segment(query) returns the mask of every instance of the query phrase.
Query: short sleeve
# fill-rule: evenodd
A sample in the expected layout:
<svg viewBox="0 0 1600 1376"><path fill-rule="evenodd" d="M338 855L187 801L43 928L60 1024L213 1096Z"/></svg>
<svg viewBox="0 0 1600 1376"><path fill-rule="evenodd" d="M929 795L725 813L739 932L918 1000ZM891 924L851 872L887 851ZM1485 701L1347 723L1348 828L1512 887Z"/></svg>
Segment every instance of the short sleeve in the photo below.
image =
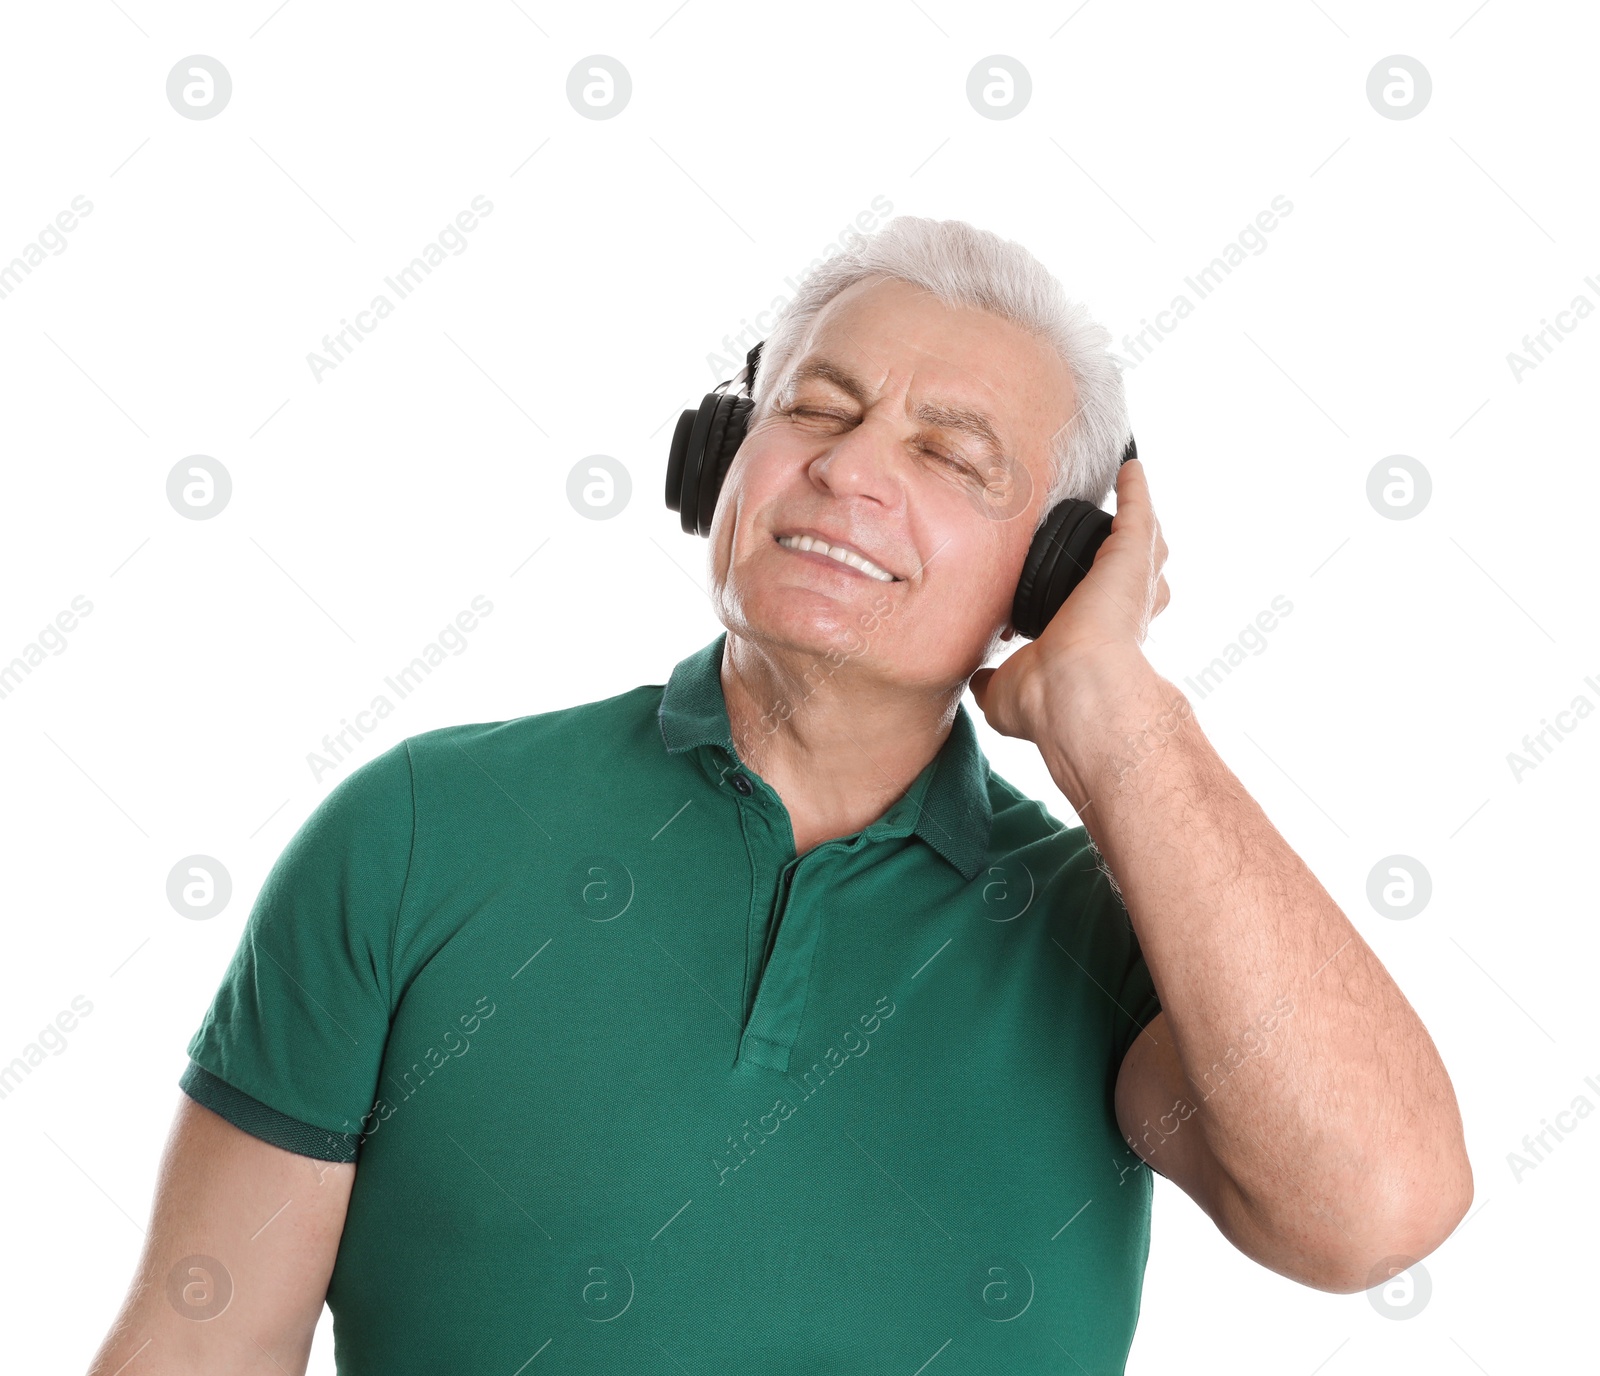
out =
<svg viewBox="0 0 1600 1376"><path fill-rule="evenodd" d="M1117 996L1117 1010L1115 1024L1115 1067L1119 1068L1124 1057L1138 1035L1162 1010L1152 977L1133 928L1119 897L1113 894L1113 899L1127 929L1128 951Z"/></svg>
<svg viewBox="0 0 1600 1376"><path fill-rule="evenodd" d="M1111 1104L1123 1059L1144 1027L1161 1012L1161 1004L1132 922L1111 873L1085 827L1065 828L1047 813L1043 814L1056 829L1048 841L1048 862L1056 870L1044 882L1053 919L1051 936L1064 957L1060 963L1070 1015L1063 1019L1075 1047L1081 1052L1092 1046L1095 1063L1103 1066L1108 1108Z"/></svg>
<svg viewBox="0 0 1600 1376"><path fill-rule="evenodd" d="M363 1121L374 1102L392 1008L392 952L411 859L415 808L409 749L404 740L343 778L320 802L275 861L248 916L241 938L199 1029L187 1045L190 1063L179 1082L185 1093L247 1132L288 1150L325 1160L354 1161Z"/></svg>
<svg viewBox="0 0 1600 1376"><path fill-rule="evenodd" d="M1114 880L1085 832L1086 862L1095 868L1092 877L1096 920L1120 938L1110 947L1114 954L1106 970L1107 990L1114 1002L1112 1029L1113 1056L1111 1072L1114 1081L1123 1059L1142 1029L1160 1013L1161 1007L1152 976L1145 959L1130 917Z"/></svg>

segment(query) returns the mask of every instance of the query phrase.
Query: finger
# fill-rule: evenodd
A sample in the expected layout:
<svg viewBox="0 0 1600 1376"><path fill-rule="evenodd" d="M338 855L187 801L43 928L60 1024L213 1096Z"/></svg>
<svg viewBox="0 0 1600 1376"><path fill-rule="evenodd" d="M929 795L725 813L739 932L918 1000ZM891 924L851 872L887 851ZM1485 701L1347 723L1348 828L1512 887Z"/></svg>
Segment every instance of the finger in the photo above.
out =
<svg viewBox="0 0 1600 1376"><path fill-rule="evenodd" d="M1120 465L1116 483L1117 507L1112 527L1136 530L1144 540L1153 541L1157 533L1148 487L1141 460L1132 459Z"/></svg>
<svg viewBox="0 0 1600 1376"><path fill-rule="evenodd" d="M1170 589L1166 579L1163 575L1158 580L1155 600L1152 612L1152 617L1160 614L1170 602Z"/></svg>
<svg viewBox="0 0 1600 1376"><path fill-rule="evenodd" d="M980 668L973 675L969 682L969 687L980 709L987 715L987 710L984 704L989 682L996 670L992 668Z"/></svg>

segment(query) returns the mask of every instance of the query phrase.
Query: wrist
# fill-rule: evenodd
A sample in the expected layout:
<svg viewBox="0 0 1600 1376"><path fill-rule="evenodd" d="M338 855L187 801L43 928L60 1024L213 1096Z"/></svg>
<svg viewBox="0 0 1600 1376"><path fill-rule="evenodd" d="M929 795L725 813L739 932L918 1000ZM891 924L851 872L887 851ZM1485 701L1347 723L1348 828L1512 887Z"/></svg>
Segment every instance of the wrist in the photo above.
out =
<svg viewBox="0 0 1600 1376"><path fill-rule="evenodd" d="M1123 652L1077 657L1052 694L1049 737L1040 747L1054 780L1077 810L1126 783L1130 775L1158 755L1193 717L1193 709L1180 689L1159 675L1135 646Z"/></svg>

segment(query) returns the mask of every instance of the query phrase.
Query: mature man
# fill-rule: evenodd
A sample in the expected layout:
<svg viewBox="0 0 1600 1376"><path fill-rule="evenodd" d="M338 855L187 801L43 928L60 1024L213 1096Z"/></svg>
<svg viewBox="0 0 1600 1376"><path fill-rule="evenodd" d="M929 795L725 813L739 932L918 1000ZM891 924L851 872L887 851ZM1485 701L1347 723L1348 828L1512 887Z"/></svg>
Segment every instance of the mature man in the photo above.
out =
<svg viewBox="0 0 1600 1376"><path fill-rule="evenodd" d="M325 1296L341 1372L919 1371L948 1347L963 1371L1124 1370L1149 1242L1150 1165L1189 1192L1236 1247L1284 1276L1330 1291L1364 1289L1437 1247L1465 1213L1473 1188L1452 1087L1426 1032L1373 953L1208 744L1181 694L1141 654L1149 619L1166 605L1165 548L1137 460L1117 473L1117 521L1091 570L1042 634L993 668L1032 531L1061 495L1104 496L1129 429L1107 339L1024 249L964 224L902 217L815 269L766 345L748 434L727 475L711 525L710 580L724 632L655 684L562 711L413 735L354 772L323 801L277 861L198 1033L138 1275L93 1371L242 1372L302 1370ZM1082 827L1068 828L989 769L961 699L969 685L992 727L1034 741Z"/></svg>

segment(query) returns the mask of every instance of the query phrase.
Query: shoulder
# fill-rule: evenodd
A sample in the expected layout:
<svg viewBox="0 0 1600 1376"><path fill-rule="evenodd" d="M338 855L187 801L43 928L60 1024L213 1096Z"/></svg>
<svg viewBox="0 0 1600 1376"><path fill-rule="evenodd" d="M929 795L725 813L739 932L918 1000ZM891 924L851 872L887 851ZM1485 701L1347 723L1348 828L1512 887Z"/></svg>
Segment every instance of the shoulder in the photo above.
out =
<svg viewBox="0 0 1600 1376"><path fill-rule="evenodd" d="M339 874L358 866L372 893L414 892L465 867L501 865L517 854L515 835L531 818L547 838L575 819L591 821L616 804L616 780L637 780L650 752L664 757L656 716L662 686L647 684L595 701L499 721L464 722L425 730L402 738L351 771L322 799L290 845L294 860L284 874L303 874L308 860L322 873Z"/></svg>
<svg viewBox="0 0 1600 1376"><path fill-rule="evenodd" d="M993 818L989 849L989 864L1023 871L1037 891L1048 896L1047 908L1056 923L1080 925L1086 918L1114 929L1131 928L1118 891L1097 847L1082 823L1069 826L1053 814L1040 800L1031 797L990 769L988 791Z"/></svg>
<svg viewBox="0 0 1600 1376"><path fill-rule="evenodd" d="M1091 869L1099 867L1099 857L1086 828L1081 825L1069 826L1051 813L1044 803L1026 794L991 769L988 773L988 795L993 819L990 838L990 856L1000 859L1013 855L1029 856L1069 871L1086 862Z"/></svg>
<svg viewBox="0 0 1600 1376"><path fill-rule="evenodd" d="M595 768L650 748L662 749L656 714L663 685L645 684L602 699L500 721L463 723L431 729L405 738L395 749L405 748L415 776L437 779L459 774L519 774L530 766Z"/></svg>

